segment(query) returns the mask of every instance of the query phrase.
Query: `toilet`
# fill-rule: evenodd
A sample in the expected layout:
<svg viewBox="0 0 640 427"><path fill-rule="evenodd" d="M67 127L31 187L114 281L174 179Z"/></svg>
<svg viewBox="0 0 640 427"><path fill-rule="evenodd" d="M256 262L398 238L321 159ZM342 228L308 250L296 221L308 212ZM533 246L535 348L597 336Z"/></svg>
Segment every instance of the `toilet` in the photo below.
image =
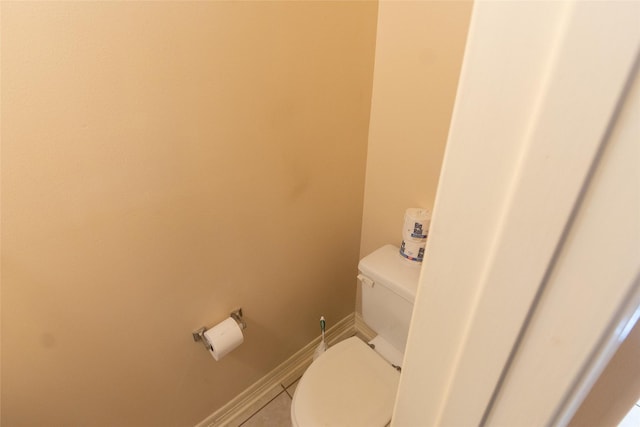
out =
<svg viewBox="0 0 640 427"><path fill-rule="evenodd" d="M301 378L295 391L291 407L291 418L293 427L384 427L390 422L394 404L420 270L420 265L402 258L397 247L387 244L363 258L358 265L358 278L362 287L362 314L364 320L378 335L368 344L356 337L351 337L332 346L311 364Z"/></svg>

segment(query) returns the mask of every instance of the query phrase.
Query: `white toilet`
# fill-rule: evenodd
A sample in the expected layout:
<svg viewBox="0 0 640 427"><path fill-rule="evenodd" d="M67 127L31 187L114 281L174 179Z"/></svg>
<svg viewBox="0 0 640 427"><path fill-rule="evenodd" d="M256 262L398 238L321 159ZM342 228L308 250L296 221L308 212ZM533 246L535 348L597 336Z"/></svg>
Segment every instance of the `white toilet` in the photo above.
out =
<svg viewBox="0 0 640 427"><path fill-rule="evenodd" d="M384 427L390 422L400 375L399 371L402 362L419 274L420 266L402 258L397 247L388 244L360 260L358 278L362 286L362 308L364 321L379 334L368 345L356 337L349 338L331 347L310 365L300 380L294 394L291 409L293 427Z"/></svg>

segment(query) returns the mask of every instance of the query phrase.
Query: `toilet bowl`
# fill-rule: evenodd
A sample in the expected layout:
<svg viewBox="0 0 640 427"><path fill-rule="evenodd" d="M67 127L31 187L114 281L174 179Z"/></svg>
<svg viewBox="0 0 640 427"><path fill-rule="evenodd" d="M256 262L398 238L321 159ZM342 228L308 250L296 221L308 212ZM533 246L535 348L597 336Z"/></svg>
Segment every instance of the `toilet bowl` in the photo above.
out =
<svg viewBox="0 0 640 427"><path fill-rule="evenodd" d="M356 337L349 338L332 346L313 362L303 375L295 391L291 407L291 418L293 427L384 427L390 422L400 376L400 369L408 332L409 323L419 275L419 266L408 264L401 256L397 247L386 245L360 261L358 278L362 284L363 306L363 319L379 335L368 344Z"/></svg>
<svg viewBox="0 0 640 427"><path fill-rule="evenodd" d="M291 419L294 427L330 426L341 427L383 427L389 423L391 416L400 375L398 371L360 339L356 337L351 337L331 347L309 367L301 379L295 391L291 408Z"/></svg>

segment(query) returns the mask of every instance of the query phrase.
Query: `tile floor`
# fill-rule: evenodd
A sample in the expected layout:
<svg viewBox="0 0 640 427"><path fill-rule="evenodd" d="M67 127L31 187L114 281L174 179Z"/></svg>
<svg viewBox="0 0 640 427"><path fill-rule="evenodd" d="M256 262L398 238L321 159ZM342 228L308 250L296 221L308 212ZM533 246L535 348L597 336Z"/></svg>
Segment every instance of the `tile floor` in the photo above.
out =
<svg viewBox="0 0 640 427"><path fill-rule="evenodd" d="M280 390L276 389L271 396L276 395L269 400L256 408L253 414L239 424L242 427L271 427L275 426L282 427L292 427L290 413L293 394L298 383L299 378L287 387L281 383Z"/></svg>

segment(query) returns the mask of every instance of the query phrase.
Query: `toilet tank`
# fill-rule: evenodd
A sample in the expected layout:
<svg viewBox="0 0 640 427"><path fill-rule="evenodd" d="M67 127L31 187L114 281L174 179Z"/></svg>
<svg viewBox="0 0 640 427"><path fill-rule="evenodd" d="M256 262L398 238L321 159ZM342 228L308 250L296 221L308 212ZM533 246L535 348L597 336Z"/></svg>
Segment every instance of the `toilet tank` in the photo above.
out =
<svg viewBox="0 0 640 427"><path fill-rule="evenodd" d="M399 253L399 248L392 245L386 245L363 258L358 265L359 273L358 278L362 286L362 312L365 323L375 331L398 351L404 354L420 271L421 263L414 263L403 258Z"/></svg>

